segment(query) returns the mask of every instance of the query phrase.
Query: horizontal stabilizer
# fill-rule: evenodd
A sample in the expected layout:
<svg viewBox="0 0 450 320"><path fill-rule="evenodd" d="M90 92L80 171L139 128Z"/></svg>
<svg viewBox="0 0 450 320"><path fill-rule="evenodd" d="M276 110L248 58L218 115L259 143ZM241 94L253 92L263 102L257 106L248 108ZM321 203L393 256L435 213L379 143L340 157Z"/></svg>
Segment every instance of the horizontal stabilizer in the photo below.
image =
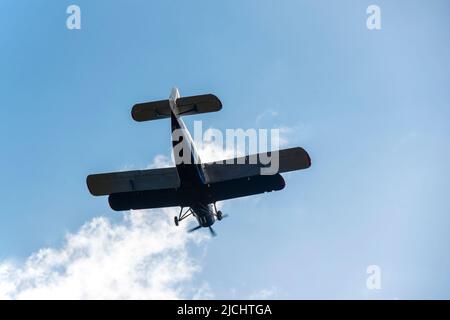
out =
<svg viewBox="0 0 450 320"><path fill-rule="evenodd" d="M176 100L176 107L174 111L178 115L192 115L211 112L215 112L221 110L222 104L218 97L212 94L207 94L205 95L201 95L186 97L181 97ZM169 118L171 114L171 110L169 100L161 100L159 101L135 104L132 109L132 118L136 121L140 122L145 121Z"/></svg>
<svg viewBox="0 0 450 320"><path fill-rule="evenodd" d="M108 195L114 193L131 192L149 190L177 188L180 186L180 180L176 168L173 167L169 168L165 168L145 170L139 170L122 172L106 173L90 175L87 178L87 182L88 188L91 194L97 196Z"/></svg>

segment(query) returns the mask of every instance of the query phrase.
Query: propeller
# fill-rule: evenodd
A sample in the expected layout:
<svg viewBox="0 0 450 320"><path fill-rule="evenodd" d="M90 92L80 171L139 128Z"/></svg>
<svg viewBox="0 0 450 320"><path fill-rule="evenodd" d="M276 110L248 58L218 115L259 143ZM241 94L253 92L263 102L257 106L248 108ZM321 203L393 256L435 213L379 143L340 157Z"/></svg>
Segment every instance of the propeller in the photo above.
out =
<svg viewBox="0 0 450 320"><path fill-rule="evenodd" d="M209 227L209 231L210 229L211 236L216 237L217 235L213 228L210 226Z"/></svg>
<svg viewBox="0 0 450 320"><path fill-rule="evenodd" d="M217 236L216 232L214 230L211 226L209 226L209 230L211 234L211 236L215 237L216 236ZM202 228L203 227L199 225L195 227L187 231L190 233Z"/></svg>
<svg viewBox="0 0 450 320"><path fill-rule="evenodd" d="M203 227L199 225L187 231L190 233L195 231Z"/></svg>

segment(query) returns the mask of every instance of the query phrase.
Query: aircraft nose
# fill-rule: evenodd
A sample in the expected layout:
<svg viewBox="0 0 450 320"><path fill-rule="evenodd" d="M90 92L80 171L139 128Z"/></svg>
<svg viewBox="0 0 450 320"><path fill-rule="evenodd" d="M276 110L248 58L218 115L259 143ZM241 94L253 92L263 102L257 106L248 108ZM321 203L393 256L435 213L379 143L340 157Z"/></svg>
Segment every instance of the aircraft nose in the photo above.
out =
<svg viewBox="0 0 450 320"><path fill-rule="evenodd" d="M208 227L212 226L215 222L215 218L214 215L210 214L206 215L198 217L198 221L201 226L204 227Z"/></svg>

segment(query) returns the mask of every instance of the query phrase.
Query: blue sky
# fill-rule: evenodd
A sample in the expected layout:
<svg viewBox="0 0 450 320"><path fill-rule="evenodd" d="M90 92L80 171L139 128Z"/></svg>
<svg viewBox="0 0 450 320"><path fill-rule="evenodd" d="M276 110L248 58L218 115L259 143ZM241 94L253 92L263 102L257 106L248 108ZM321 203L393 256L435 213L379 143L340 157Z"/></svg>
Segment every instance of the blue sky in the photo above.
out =
<svg viewBox="0 0 450 320"><path fill-rule="evenodd" d="M134 123L129 115L133 103L166 98L175 84L184 96L212 92L222 98L223 111L184 119L190 127L195 119L215 128L290 128L289 145L307 148L314 162L311 169L286 175L287 189L270 195L227 202L223 208L231 217L216 226L219 237L202 244L189 246L188 252L201 267L192 282L207 283L216 298L245 298L260 290L270 290L275 298L450 298L449 252L450 122L450 58L448 1L185 1L1 1L0 5L0 83L2 98L0 134L1 158L0 260L23 260L41 248L60 246L67 232L75 233L85 222L101 215L120 223L120 215L109 210L106 199L91 197L84 183L89 173L146 167L157 154L170 155L169 122ZM366 27L366 7L374 3L381 7L382 30L370 32ZM65 26L67 5L78 4L82 12L82 29L70 31ZM367 265L378 264L382 271L382 290L372 291L366 289Z"/></svg>

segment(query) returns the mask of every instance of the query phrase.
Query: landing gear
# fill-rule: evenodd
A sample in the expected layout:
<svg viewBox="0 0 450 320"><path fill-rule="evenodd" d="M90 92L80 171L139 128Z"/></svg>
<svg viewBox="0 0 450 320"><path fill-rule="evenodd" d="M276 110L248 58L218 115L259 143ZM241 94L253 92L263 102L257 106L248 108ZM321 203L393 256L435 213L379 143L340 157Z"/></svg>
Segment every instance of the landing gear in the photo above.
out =
<svg viewBox="0 0 450 320"><path fill-rule="evenodd" d="M183 211L184 207L181 207L180 212L178 218L176 215L174 218L174 222L176 226L179 226L179 222L183 220L189 216L193 213L191 208L188 209L188 210L183 213Z"/></svg>
<svg viewBox="0 0 450 320"><path fill-rule="evenodd" d="M218 221L220 221L225 217L220 210L217 210L216 203L214 203L214 207L216 216Z"/></svg>

